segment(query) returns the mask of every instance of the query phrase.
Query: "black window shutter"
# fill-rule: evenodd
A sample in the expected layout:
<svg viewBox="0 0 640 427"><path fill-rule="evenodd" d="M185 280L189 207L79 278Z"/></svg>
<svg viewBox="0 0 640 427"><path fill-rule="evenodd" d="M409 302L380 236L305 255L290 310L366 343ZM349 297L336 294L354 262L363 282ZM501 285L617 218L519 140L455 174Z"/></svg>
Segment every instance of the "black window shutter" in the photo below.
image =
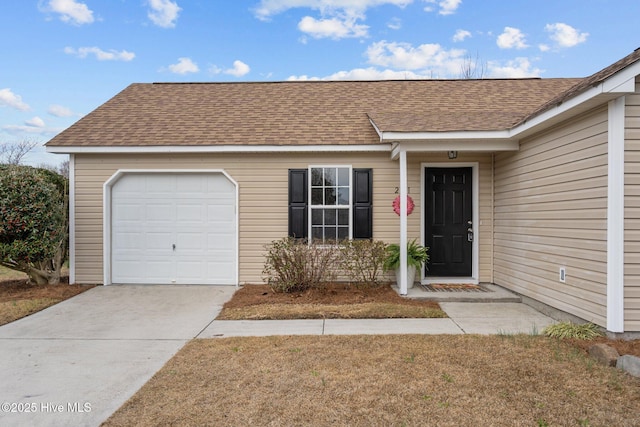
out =
<svg viewBox="0 0 640 427"><path fill-rule="evenodd" d="M372 188L373 184L372 177L372 169L357 169L353 168L353 188L352 192L353 196L353 239L371 239L373 235L372 197L373 198Z"/></svg>
<svg viewBox="0 0 640 427"><path fill-rule="evenodd" d="M308 192L307 169L289 169L288 217L288 236L296 238L308 238Z"/></svg>

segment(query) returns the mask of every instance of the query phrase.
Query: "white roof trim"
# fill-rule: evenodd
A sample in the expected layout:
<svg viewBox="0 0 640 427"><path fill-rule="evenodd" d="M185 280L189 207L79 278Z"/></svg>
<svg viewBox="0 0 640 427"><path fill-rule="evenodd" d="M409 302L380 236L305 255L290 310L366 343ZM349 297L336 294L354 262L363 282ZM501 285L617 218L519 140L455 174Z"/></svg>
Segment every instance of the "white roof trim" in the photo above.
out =
<svg viewBox="0 0 640 427"><path fill-rule="evenodd" d="M387 144L351 145L304 145L298 146L250 145L202 146L58 146L46 147L46 151L50 153L63 154L120 153L250 153L273 152L389 152L391 149L391 144Z"/></svg>

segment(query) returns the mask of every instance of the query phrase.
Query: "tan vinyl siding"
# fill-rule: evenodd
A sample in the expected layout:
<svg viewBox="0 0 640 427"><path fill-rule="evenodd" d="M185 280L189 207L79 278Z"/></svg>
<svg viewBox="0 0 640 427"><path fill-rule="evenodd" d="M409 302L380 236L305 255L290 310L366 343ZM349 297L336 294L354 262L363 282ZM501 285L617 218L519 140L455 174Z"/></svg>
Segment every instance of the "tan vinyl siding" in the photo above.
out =
<svg viewBox="0 0 640 427"><path fill-rule="evenodd" d="M393 211L392 204L399 181L399 164L386 153L299 154L164 154L141 155L120 154L106 155L81 154L75 155L76 283L103 283L102 203L104 182L119 169L224 169L239 185L239 280L241 284L262 282L261 274L263 267L265 243L287 236L288 168L305 168L311 165L350 165L355 168L373 168L373 216L374 238L393 243L399 241L399 218ZM462 162L480 162L480 213L483 224L480 228L480 281L492 282L491 270L492 224L491 211L491 154L467 157L462 154L458 160ZM420 163L448 161L444 154L421 154L411 156L408 163L409 186L417 208L408 220L409 239L421 238L421 198ZM452 167L456 163L449 161Z"/></svg>
<svg viewBox="0 0 640 427"><path fill-rule="evenodd" d="M624 329L630 331L640 331L640 79L636 79L636 94L627 96L625 111L626 116L625 125L625 245L625 269L624 280L625 284L624 297L625 320Z"/></svg>
<svg viewBox="0 0 640 427"><path fill-rule="evenodd" d="M575 120L557 126L543 133L522 141L519 152L497 154L495 159L494 234L494 279L495 283L602 326L606 326L607 135L607 107L583 114ZM559 282L559 269L566 266L566 283Z"/></svg>
<svg viewBox="0 0 640 427"><path fill-rule="evenodd" d="M389 241L397 241L399 230L397 218L390 206L398 178L398 162L390 160L388 153L326 154L315 153L311 154L245 154L239 155L227 154L205 155L200 154L142 155L75 155L76 189L76 282L81 283L103 283L102 265L103 259L102 221L103 211L102 203L103 183L119 169L224 169L239 185L239 253L240 283L256 283L262 281L261 274L263 266L264 245L272 241L286 236L288 227L288 168L305 168L311 165L325 165L344 164L359 168L373 168L374 190L374 238Z"/></svg>

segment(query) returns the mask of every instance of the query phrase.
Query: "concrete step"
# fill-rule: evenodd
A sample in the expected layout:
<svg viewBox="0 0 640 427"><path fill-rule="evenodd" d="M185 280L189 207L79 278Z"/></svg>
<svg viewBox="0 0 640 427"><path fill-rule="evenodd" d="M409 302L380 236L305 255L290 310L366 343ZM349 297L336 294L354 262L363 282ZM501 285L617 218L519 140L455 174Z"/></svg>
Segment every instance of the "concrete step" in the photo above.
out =
<svg viewBox="0 0 640 427"><path fill-rule="evenodd" d="M516 303L523 302L520 296L500 286L489 284L481 284L482 291L430 291L424 290L421 286L417 285L408 290L406 297L413 299L421 299L430 300L438 302L493 302ZM398 292L398 288L394 286L394 289Z"/></svg>

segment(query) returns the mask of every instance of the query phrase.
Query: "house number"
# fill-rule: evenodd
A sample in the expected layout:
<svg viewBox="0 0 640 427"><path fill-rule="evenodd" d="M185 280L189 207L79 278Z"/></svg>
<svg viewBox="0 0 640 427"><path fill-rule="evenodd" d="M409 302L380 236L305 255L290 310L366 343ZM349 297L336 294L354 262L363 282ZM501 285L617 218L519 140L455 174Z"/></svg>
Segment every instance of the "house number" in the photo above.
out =
<svg viewBox="0 0 640 427"><path fill-rule="evenodd" d="M399 194L399 187L395 187L394 194ZM410 194L410 187L407 187L407 194Z"/></svg>

